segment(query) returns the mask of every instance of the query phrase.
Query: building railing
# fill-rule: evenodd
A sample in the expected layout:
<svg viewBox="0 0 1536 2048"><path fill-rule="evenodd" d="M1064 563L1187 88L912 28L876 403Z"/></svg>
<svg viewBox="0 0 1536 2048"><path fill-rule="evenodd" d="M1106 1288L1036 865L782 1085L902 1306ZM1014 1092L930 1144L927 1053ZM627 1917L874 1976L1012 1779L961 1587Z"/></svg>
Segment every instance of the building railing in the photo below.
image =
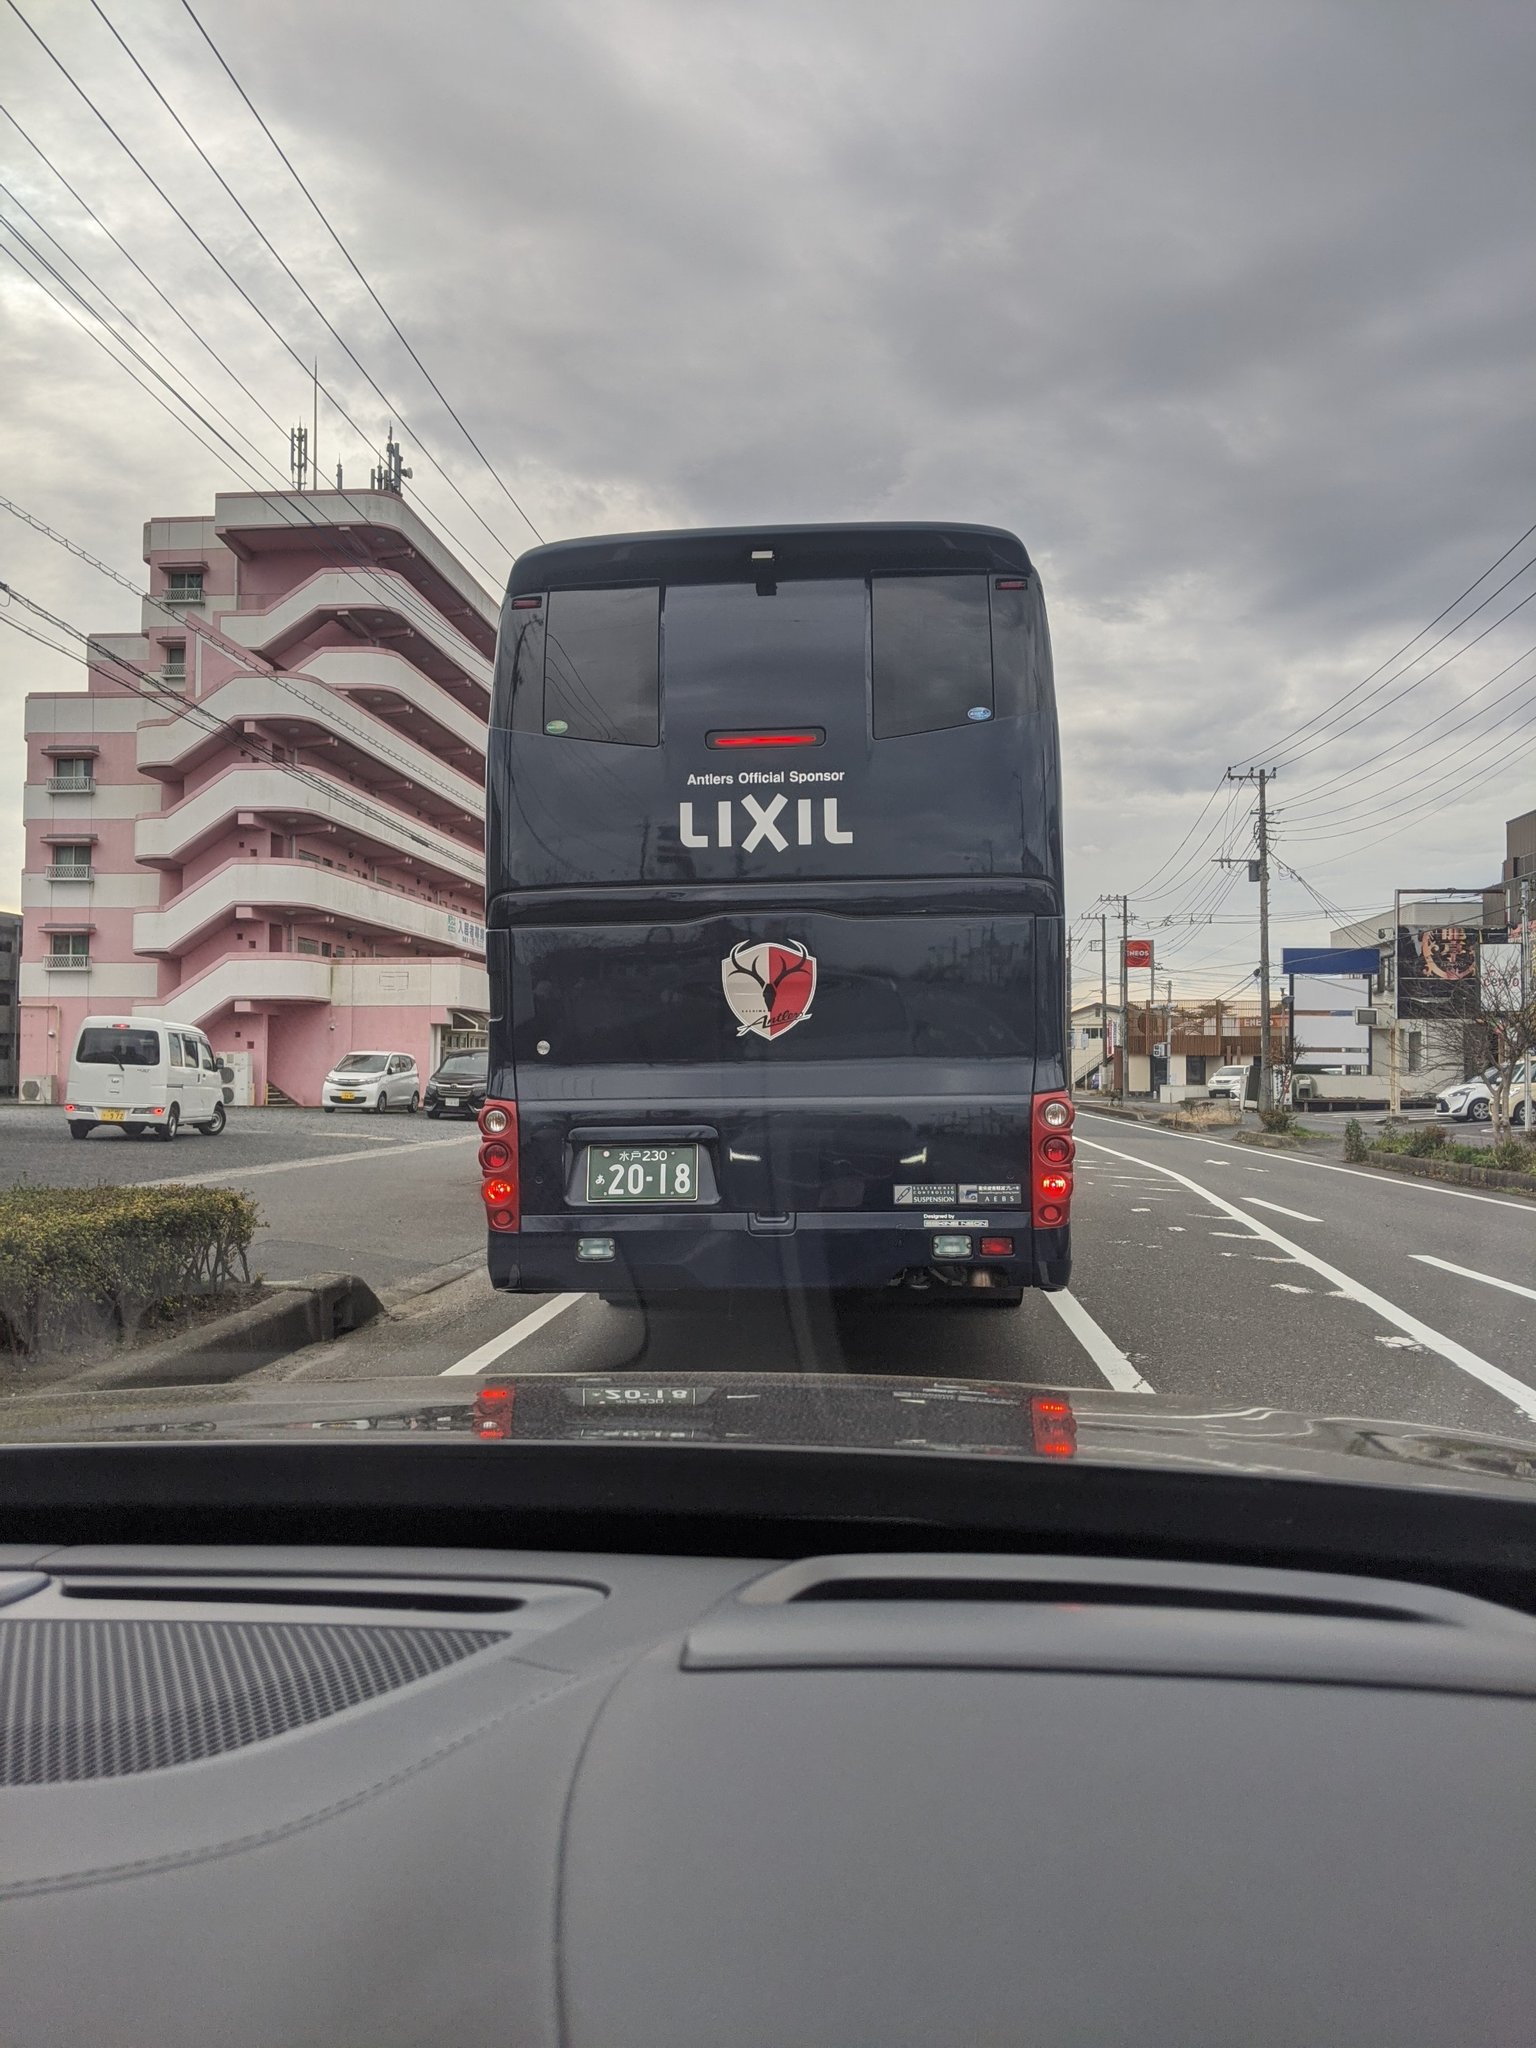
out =
<svg viewBox="0 0 1536 2048"><path fill-rule="evenodd" d="M53 775L48 778L47 787L49 793L85 795L93 794L96 786L94 777L89 777Z"/></svg>
<svg viewBox="0 0 1536 2048"><path fill-rule="evenodd" d="M64 954L49 954L43 963L48 971L88 971L92 964L90 957L71 953Z"/></svg>
<svg viewBox="0 0 1536 2048"><path fill-rule="evenodd" d="M65 865L52 864L45 870L46 878L52 882L68 882L72 881L89 882L95 878L93 866Z"/></svg>

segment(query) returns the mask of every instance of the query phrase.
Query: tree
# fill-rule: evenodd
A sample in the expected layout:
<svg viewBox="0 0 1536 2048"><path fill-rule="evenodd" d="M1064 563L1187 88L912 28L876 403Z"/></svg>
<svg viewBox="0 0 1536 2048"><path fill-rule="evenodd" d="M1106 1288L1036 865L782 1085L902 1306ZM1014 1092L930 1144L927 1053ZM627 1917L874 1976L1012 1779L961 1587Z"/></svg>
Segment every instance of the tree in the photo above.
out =
<svg viewBox="0 0 1536 2048"><path fill-rule="evenodd" d="M1490 1111L1496 1143L1509 1135L1515 1072L1523 1060L1536 1057L1536 975L1531 974L1529 958L1523 971L1521 956L1532 945L1528 936L1521 944L1483 945L1480 954L1477 1004L1471 1021L1485 1028L1493 1049L1491 1063L1497 1077L1489 1083L1492 1096Z"/></svg>

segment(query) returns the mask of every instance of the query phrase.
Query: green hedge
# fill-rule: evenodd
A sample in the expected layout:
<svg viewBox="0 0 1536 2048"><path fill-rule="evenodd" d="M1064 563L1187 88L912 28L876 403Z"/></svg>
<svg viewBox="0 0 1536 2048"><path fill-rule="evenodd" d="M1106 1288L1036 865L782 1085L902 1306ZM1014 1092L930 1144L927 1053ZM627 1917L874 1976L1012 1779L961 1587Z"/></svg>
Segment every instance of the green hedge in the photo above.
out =
<svg viewBox="0 0 1536 2048"><path fill-rule="evenodd" d="M191 1297L217 1293L249 1277L247 1253L260 1219L253 1201L234 1191L201 1187L102 1185L83 1188L21 1187L0 1191L0 1339L15 1356L104 1327L132 1329L150 1312L171 1307Z"/></svg>

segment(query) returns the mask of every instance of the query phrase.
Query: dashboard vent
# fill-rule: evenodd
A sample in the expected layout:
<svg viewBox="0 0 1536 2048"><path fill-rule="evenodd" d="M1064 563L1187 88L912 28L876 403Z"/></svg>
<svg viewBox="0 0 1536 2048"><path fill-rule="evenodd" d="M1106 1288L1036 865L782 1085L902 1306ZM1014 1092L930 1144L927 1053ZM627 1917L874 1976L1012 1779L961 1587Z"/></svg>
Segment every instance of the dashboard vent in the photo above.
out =
<svg viewBox="0 0 1536 2048"><path fill-rule="evenodd" d="M483 1649L505 1643L504 1633L439 1627L176 1620L17 1620L0 1624L0 1786L37 1786L134 1775L211 1758L328 1718L437 1672Z"/></svg>

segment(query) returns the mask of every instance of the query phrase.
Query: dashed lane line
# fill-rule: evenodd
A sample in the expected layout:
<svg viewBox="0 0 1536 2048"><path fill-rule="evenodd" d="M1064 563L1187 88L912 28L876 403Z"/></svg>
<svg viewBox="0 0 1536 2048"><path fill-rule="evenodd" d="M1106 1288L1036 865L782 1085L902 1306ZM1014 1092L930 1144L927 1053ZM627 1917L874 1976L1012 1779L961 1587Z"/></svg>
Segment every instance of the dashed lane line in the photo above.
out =
<svg viewBox="0 0 1536 2048"><path fill-rule="evenodd" d="M1131 1362L1070 1291L1049 1292L1044 1297L1107 1380L1116 1390L1151 1394L1154 1390Z"/></svg>
<svg viewBox="0 0 1536 2048"><path fill-rule="evenodd" d="M1294 1219L1310 1223L1322 1223L1323 1219L1307 1213L1298 1211L1264 1199L1250 1196L1242 1199L1251 1206L1257 1206Z"/></svg>
<svg viewBox="0 0 1536 2048"><path fill-rule="evenodd" d="M473 1376L484 1372L503 1356L587 1296L579 1291L557 1294L507 1329L445 1369L440 1376Z"/></svg>
<svg viewBox="0 0 1536 2048"><path fill-rule="evenodd" d="M1415 1261L1513 1293L1536 1301L1536 1288L1525 1286L1502 1277L1488 1274L1453 1263L1432 1255L1422 1254L1411 1254Z"/></svg>
<svg viewBox="0 0 1536 2048"><path fill-rule="evenodd" d="M1536 1387L1526 1384L1456 1341L1440 1333L1341 1270L1329 1264L1306 1247L1282 1236L1263 1220L1255 1218L1187 1176L1170 1167L1158 1167L1160 1171L1247 1225L1249 1230L1292 1254L1298 1263L1309 1266L1344 1296L1371 1310L1402 1333L1408 1341L1418 1343L1508 1400L1527 1418L1536 1422ZM1126 1160L1133 1157L1101 1143L1079 1137L1078 1144Z"/></svg>

